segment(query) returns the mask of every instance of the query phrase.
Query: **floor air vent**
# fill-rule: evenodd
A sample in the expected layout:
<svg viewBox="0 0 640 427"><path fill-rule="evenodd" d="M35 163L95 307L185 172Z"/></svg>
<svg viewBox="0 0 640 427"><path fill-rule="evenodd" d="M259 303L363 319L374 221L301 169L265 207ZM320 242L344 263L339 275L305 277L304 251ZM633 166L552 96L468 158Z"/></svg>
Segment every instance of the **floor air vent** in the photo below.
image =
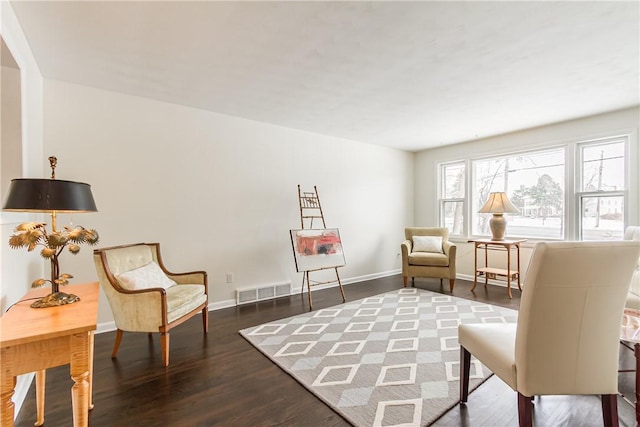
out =
<svg viewBox="0 0 640 427"><path fill-rule="evenodd" d="M281 283L263 286L247 289L237 290L237 305L265 300L291 295L291 282Z"/></svg>

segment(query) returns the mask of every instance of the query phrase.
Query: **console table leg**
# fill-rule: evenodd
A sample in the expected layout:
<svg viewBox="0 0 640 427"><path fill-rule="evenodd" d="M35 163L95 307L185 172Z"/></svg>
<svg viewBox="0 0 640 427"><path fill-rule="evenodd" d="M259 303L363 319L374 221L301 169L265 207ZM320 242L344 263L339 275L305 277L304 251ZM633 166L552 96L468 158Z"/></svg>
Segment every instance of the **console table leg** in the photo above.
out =
<svg viewBox="0 0 640 427"><path fill-rule="evenodd" d="M635 376L636 374L635 383L635 399L636 397L635 405L636 421L637 425L640 425L640 343L635 343L634 348L634 353L636 360L636 365Z"/></svg>
<svg viewBox="0 0 640 427"><path fill-rule="evenodd" d="M507 283L508 295L509 299L512 299L511 283L512 279L511 274L511 248L510 246L506 246L507 252Z"/></svg>
<svg viewBox="0 0 640 427"><path fill-rule="evenodd" d="M46 370L41 370L35 372L36 380L36 408L37 418L35 426L42 426L44 423L44 417L45 395L46 374Z"/></svg>
<svg viewBox="0 0 640 427"><path fill-rule="evenodd" d="M89 394L90 388L90 365L89 358L90 332L71 335L70 340L71 353L70 368L71 377L74 382L71 390L72 394L73 422L74 427L84 427L88 426L88 414L90 402L90 398Z"/></svg>
<svg viewBox="0 0 640 427"><path fill-rule="evenodd" d="M485 267L488 267L488 245L486 244L484 245L485 255ZM488 281L488 274L489 273L485 272L485 282L484 286L486 290L487 289Z"/></svg>
<svg viewBox="0 0 640 427"><path fill-rule="evenodd" d="M473 292L475 289L477 285L478 269L477 271L478 265L478 257L477 255L478 245L474 243L474 282L473 286L471 290Z"/></svg>
<svg viewBox="0 0 640 427"><path fill-rule="evenodd" d="M517 254L517 272L518 270L517 278L518 278L517 282L519 290L522 291L521 283L521 279L520 258L520 245L518 244L514 246L516 246Z"/></svg>
<svg viewBox="0 0 640 427"><path fill-rule="evenodd" d="M0 402L1 408L0 425L8 427L12 427L14 424L14 411L15 405L11 399L15 391L16 381L16 377L11 374L11 362L12 358L6 357L7 355L3 349L2 360L3 364L1 368L0 391Z"/></svg>

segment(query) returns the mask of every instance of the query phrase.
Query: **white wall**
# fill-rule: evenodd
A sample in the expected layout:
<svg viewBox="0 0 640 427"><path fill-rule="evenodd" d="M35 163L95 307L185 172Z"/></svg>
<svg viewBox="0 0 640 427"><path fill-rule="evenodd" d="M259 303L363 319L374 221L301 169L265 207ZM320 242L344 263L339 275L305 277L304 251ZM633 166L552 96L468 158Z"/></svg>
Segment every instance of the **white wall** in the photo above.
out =
<svg viewBox="0 0 640 427"><path fill-rule="evenodd" d="M14 75L15 69L2 77L2 85L20 84L19 95L10 87L3 87L14 93L2 95L3 101L2 108L13 111L3 111L3 119L14 120L18 113L15 109L21 109L22 120L21 124L22 146L22 166L15 169L22 171L23 176L41 176L42 132L42 77L18 22L9 3L4 1L0 3L1 11L1 35L20 69L20 76ZM0 215L0 315L30 289L33 274L41 275L42 262L34 262L21 251L10 249L6 243L17 224L25 220L25 215L3 212ZM4 144L16 144L12 138L5 141L3 131L2 153L10 152L14 149L5 150ZM11 105L11 100L20 97L20 105ZM3 123L3 130L6 125L10 127L15 123ZM4 204L5 194L0 194L0 198ZM7 188L4 181L0 188ZM0 174L5 181L7 176Z"/></svg>
<svg viewBox="0 0 640 427"><path fill-rule="evenodd" d="M640 109L636 107L619 111L522 131L490 138L421 151L415 155L415 226L434 226L438 224L437 189L436 183L439 163L503 153L519 149L528 149L538 146L599 137L617 132L632 132L631 144L632 148L631 152L636 160L636 165L640 165L640 150L638 146L638 129L640 125ZM473 245L463 242L457 242L458 249L457 260L457 275L473 278L474 261ZM629 225L640 225L640 215L638 208L640 181L637 167L631 170L632 190L629 196L633 206ZM494 267L504 267L506 263L506 255L492 252L490 262ZM522 268L524 276L530 257L532 244L524 244L528 246L522 250Z"/></svg>
<svg viewBox="0 0 640 427"><path fill-rule="evenodd" d="M0 6L0 33L20 69L19 83L20 87L20 108L22 117L21 126L22 164L20 169L24 177L40 177L42 170L43 129L42 124L42 97L43 79L22 30L8 1L1 1ZM42 275L43 263L28 256L25 251L9 249L7 242L16 225L26 219L24 214L4 213L0 214L0 315L30 289L30 285L33 279ZM33 374L18 376L15 393L12 399L16 404L16 414L28 390ZM6 82L3 75L2 84L11 84L11 77ZM3 103L2 108L17 108ZM4 204L5 194L0 194L0 198ZM12 78L14 83L18 80L15 74ZM1 143L5 144L4 136ZM17 112L13 111L8 117ZM2 122L3 127L8 124ZM2 118L6 117L3 111ZM6 152L3 148L2 153Z"/></svg>
<svg viewBox="0 0 640 427"><path fill-rule="evenodd" d="M385 274L400 269L399 246L405 225L412 222L413 202L413 154L366 144L304 132L141 98L45 79L45 154L58 157L57 178L82 181L91 184L99 213L74 215L73 223L99 230L101 247L145 241L160 242L165 263L174 271L204 269L209 273L209 302L224 303L235 298L235 289L291 280L298 287L303 278L295 269L288 229L300 227L297 184L310 191L317 185L328 227L339 227L348 265L340 270L342 278L347 280ZM77 256L66 254L61 258L61 271L74 274L74 284L96 279L90 247L85 246ZM99 323L111 320L109 307L101 301ZM226 272L234 273L234 284L226 284ZM69 221L69 217L59 216L59 226Z"/></svg>

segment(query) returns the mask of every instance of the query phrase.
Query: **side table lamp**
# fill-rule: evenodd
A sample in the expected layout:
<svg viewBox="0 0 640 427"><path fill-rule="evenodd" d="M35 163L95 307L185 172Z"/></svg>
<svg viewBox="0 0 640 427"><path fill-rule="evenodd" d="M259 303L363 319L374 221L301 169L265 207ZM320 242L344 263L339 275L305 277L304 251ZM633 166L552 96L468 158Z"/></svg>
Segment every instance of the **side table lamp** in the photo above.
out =
<svg viewBox="0 0 640 427"><path fill-rule="evenodd" d="M492 240L497 241L502 241L504 238L506 227L506 220L503 215L505 213L519 213L519 211L509 200L505 192L492 192L484 206L477 213L492 213L493 215L489 223L492 234Z"/></svg>
<svg viewBox="0 0 640 427"><path fill-rule="evenodd" d="M51 217L51 232L47 231L46 224L41 222L28 222L18 225L9 240L9 247L16 249L24 247L31 252L39 246L44 248L39 252L43 258L50 260L51 266L50 279L37 279L32 283L32 287L39 287L50 281L52 293L30 305L34 308L43 308L69 304L79 301L79 296L59 292L60 285L67 285L72 275L59 272L59 257L66 246L73 255L80 251L80 244L95 245L99 239L97 231L80 226L70 227L65 226L59 231L56 226L56 213L68 213L97 212L90 185L85 183L55 179L56 158L52 156L49 160L52 171L51 179L36 179L28 178L12 179L9 191L3 210L17 212L49 213Z"/></svg>

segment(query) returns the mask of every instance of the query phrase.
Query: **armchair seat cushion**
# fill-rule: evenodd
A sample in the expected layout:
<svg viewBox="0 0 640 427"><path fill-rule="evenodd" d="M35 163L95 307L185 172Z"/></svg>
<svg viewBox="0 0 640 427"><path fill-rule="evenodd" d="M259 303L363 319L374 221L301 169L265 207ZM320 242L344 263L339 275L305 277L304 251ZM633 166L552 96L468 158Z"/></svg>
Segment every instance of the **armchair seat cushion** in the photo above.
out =
<svg viewBox="0 0 640 427"><path fill-rule="evenodd" d="M516 324L464 324L459 326L459 344L474 355L493 372L504 381L513 389L517 390L515 354Z"/></svg>
<svg viewBox="0 0 640 427"><path fill-rule="evenodd" d="M421 252L412 252L408 257L409 265L429 266L444 267L449 266L449 257L443 253Z"/></svg>
<svg viewBox="0 0 640 427"><path fill-rule="evenodd" d="M207 300L207 296L204 291L204 286L201 285L185 284L172 286L166 289L167 301L167 317L169 322L172 322L190 312Z"/></svg>

